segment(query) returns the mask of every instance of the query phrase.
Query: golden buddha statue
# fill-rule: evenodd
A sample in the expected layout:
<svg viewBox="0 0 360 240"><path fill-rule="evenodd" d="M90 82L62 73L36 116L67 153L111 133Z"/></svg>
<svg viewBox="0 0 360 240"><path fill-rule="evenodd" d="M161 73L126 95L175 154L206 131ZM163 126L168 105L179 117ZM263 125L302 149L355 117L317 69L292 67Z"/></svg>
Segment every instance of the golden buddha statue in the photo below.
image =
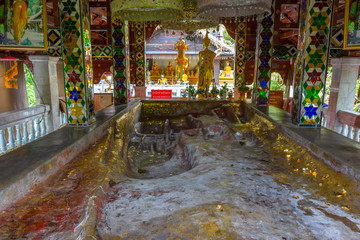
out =
<svg viewBox="0 0 360 240"><path fill-rule="evenodd" d="M227 63L225 67L224 66L224 71L222 72L221 77L231 77L231 73L232 69L228 61L227 62Z"/></svg>
<svg viewBox="0 0 360 240"><path fill-rule="evenodd" d="M175 44L174 49L178 51L178 54L175 60L176 66L176 79L180 81L184 80L183 79L183 75L188 67L188 59L185 55L185 51L188 50L188 46L185 41L183 37L180 37L178 42Z"/></svg>
<svg viewBox="0 0 360 240"><path fill-rule="evenodd" d="M154 63L152 67L151 74L157 76L159 75L159 67L156 62L155 60Z"/></svg>
<svg viewBox="0 0 360 240"><path fill-rule="evenodd" d="M198 89L203 89L206 91L208 91L213 79L214 75L214 60L216 56L220 55L222 51L220 47L216 52L216 53L210 50L210 40L208 36L208 32L206 32L206 35L203 41L204 50L200 51L199 54L199 74Z"/></svg>
<svg viewBox="0 0 360 240"><path fill-rule="evenodd" d="M169 61L169 63L167 67L167 75L169 76L173 76L174 72L174 68L171 63L171 61Z"/></svg>

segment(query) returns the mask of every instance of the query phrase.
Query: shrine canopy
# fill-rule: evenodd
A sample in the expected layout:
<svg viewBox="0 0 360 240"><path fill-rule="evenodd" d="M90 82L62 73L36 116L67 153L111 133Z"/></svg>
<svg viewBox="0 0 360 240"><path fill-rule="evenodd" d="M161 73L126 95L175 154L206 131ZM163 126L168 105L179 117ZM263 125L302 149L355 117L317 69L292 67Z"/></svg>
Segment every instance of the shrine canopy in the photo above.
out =
<svg viewBox="0 0 360 240"><path fill-rule="evenodd" d="M217 26L221 17L234 18L239 20L245 17L255 18L260 15L265 16L271 12L271 0L165 0L142 0L138 1L132 0L113 0L111 4L112 20L115 24L119 21L141 21L139 22L153 21L164 26L165 28L175 30L180 30L188 32L193 32L199 29L209 28Z"/></svg>

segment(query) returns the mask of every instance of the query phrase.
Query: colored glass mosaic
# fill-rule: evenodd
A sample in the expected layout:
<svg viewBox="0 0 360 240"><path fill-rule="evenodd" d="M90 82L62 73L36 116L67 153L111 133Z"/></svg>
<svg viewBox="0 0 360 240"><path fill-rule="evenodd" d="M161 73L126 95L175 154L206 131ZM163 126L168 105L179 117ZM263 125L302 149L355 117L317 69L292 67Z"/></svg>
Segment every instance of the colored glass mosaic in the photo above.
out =
<svg viewBox="0 0 360 240"><path fill-rule="evenodd" d="M341 48L342 50L343 46L344 36L344 31L343 27L333 27L332 30L331 44L331 48Z"/></svg>
<svg viewBox="0 0 360 240"><path fill-rule="evenodd" d="M260 28L258 32L258 40L257 49L258 55L256 59L256 83L257 89L255 92L255 99L257 105L267 105L269 101L269 95L271 75L271 71L273 50L273 43L274 21L274 5L275 1L273 0L272 8L271 14L270 14L262 19L259 24Z"/></svg>
<svg viewBox="0 0 360 240"><path fill-rule="evenodd" d="M112 57L113 55L113 48L110 44L109 46L92 46L92 57L96 58L103 57Z"/></svg>
<svg viewBox="0 0 360 240"><path fill-rule="evenodd" d="M127 103L127 89L128 83L127 72L128 60L127 62L128 42L126 36L127 36L128 28L127 22L118 21L118 24L112 24L113 49L114 83L114 105L125 104Z"/></svg>
<svg viewBox="0 0 360 240"><path fill-rule="evenodd" d="M49 47L52 47L61 46L61 38L60 29L58 28L48 28L48 43Z"/></svg>
<svg viewBox="0 0 360 240"><path fill-rule="evenodd" d="M273 51L273 59L283 59L296 58L297 52L297 47L293 45L275 45Z"/></svg>
<svg viewBox="0 0 360 240"><path fill-rule="evenodd" d="M321 120L323 108L323 102L322 102L327 71L329 49L331 38L331 16L333 5L332 1L325 0L321 1L317 0L308 0L303 2L300 26L304 35L299 40L299 46L304 46L298 50L300 52L296 69L295 88L297 96L294 96L294 101L295 109L293 109L293 122L301 126L311 126L316 127L321 125Z"/></svg>
<svg viewBox="0 0 360 240"><path fill-rule="evenodd" d="M139 22L138 22L136 23L135 24L135 47L136 51L135 55L136 67L136 86L144 86L145 82L145 69L144 65L145 63L144 59L145 55L145 32L144 24Z"/></svg>
<svg viewBox="0 0 360 240"><path fill-rule="evenodd" d="M64 63L64 72L66 99L68 115L68 123L71 125L89 125L94 119L95 114L94 107L94 100L92 74L91 45L89 33L90 32L89 15L89 8L88 1L70 0L64 0L59 3L60 15L60 24L62 43L62 55Z"/></svg>
<svg viewBox="0 0 360 240"><path fill-rule="evenodd" d="M247 22L245 21L246 22L241 22L237 24L236 41L236 51L235 76L235 86L241 86L241 85L245 80L245 65L246 45L246 38Z"/></svg>
<svg viewBox="0 0 360 240"><path fill-rule="evenodd" d="M62 55L61 51L61 47L48 47L48 54L53 57L61 57Z"/></svg>
<svg viewBox="0 0 360 240"><path fill-rule="evenodd" d="M255 51L246 51L245 54L245 61L255 60Z"/></svg>

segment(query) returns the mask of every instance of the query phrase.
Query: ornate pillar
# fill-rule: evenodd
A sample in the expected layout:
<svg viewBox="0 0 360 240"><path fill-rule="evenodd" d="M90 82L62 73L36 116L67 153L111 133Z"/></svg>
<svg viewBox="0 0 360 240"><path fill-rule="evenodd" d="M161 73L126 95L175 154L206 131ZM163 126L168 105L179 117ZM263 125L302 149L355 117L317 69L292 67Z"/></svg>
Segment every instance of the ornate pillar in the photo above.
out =
<svg viewBox="0 0 360 240"><path fill-rule="evenodd" d="M235 81L234 86L241 86L242 82L246 81L245 80L245 68L246 42L247 21L247 17L243 19L239 19L239 22L237 23L236 32L236 42L235 53L236 57L235 68Z"/></svg>
<svg viewBox="0 0 360 240"><path fill-rule="evenodd" d="M131 83L137 85L133 88L135 88L135 98L146 98L145 75L146 77L145 70L145 24L142 22L131 22L130 43L130 52L131 60L130 58L131 74Z"/></svg>
<svg viewBox="0 0 360 240"><path fill-rule="evenodd" d="M271 14L263 18L258 18L258 25L257 44L256 48L255 71L255 77L254 100L257 105L268 105L269 101L269 97L271 74L273 47L274 23L274 8L275 0L272 0Z"/></svg>
<svg viewBox="0 0 360 240"><path fill-rule="evenodd" d="M321 125L321 121L323 108L323 101L324 87L326 78L330 43L331 37L331 25L333 5L333 0L302 0L300 16L300 26L298 46L298 54L295 67L294 96L292 114L293 123L302 126L317 127Z"/></svg>
<svg viewBox="0 0 360 240"><path fill-rule="evenodd" d="M128 32L128 22L119 21L117 24L112 23L112 34L113 42L112 40L113 48L113 69L114 91L114 104L117 105L123 104L127 104L128 90L130 76L129 75L129 58L128 49L129 45Z"/></svg>
<svg viewBox="0 0 360 240"><path fill-rule="evenodd" d="M83 126L89 125L95 120L92 65L91 48L90 34L89 15L89 5L88 0L63 0L59 2L60 16L60 26L62 41L62 54L64 69L64 73L65 91L68 116L68 122L70 125Z"/></svg>

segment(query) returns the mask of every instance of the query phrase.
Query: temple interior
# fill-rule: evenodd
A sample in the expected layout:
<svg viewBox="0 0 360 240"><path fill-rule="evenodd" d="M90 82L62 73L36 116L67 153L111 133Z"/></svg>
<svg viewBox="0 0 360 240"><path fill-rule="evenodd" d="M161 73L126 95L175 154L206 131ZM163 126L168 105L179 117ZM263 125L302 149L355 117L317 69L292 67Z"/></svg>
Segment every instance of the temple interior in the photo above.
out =
<svg viewBox="0 0 360 240"><path fill-rule="evenodd" d="M84 240L134 240L281 239L360 240L360 1L354 0L120 0L0 0L0 240L21 239Z"/></svg>

